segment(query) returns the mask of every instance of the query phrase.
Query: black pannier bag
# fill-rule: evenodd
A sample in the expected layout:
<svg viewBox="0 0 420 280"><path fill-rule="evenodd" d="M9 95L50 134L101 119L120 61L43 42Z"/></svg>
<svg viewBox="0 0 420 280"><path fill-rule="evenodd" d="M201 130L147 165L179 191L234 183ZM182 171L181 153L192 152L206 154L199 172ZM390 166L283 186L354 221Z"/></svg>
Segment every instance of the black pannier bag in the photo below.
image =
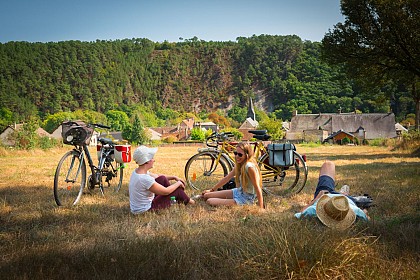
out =
<svg viewBox="0 0 420 280"><path fill-rule="evenodd" d="M217 190L227 190L231 189L236 188L235 178L230 179L225 185L224 185Z"/></svg>
<svg viewBox="0 0 420 280"><path fill-rule="evenodd" d="M73 145L82 145L84 144L89 145L91 136L92 136L93 132L93 128L89 127L83 121L77 120L79 121L67 121L62 123L62 134L63 142L64 144Z"/></svg>
<svg viewBox="0 0 420 280"><path fill-rule="evenodd" d="M294 164L295 160L293 151L296 150L294 144L290 143L277 143L275 144L268 144L267 148L269 155L269 165L274 166L291 166Z"/></svg>

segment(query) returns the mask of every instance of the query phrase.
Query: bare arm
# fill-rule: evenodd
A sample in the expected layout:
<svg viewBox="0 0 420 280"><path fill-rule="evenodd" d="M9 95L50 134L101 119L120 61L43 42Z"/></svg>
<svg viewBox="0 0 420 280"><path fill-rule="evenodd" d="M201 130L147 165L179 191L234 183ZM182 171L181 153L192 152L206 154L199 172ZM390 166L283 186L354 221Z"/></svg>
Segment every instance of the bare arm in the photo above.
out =
<svg viewBox="0 0 420 280"><path fill-rule="evenodd" d="M320 191L316 197L307 205L303 208L302 208L301 212L302 212L307 208L315 203L315 201L316 201L323 195L329 192L327 191L324 190Z"/></svg>
<svg viewBox="0 0 420 280"><path fill-rule="evenodd" d="M368 214L368 210L367 209L363 209L363 211L366 215L369 222L371 220L370 216Z"/></svg>
<svg viewBox="0 0 420 280"><path fill-rule="evenodd" d="M235 174L234 168L230 173L229 173L223 178L212 188L208 190L203 191L203 194L207 192L211 192L215 191L224 185L229 182L229 180L233 178Z"/></svg>
<svg viewBox="0 0 420 280"><path fill-rule="evenodd" d="M258 202L259 207L263 209L264 207L263 197L262 193L262 189L260 185L259 178L257 171L256 172L255 168L248 168L248 175L250 180L254 187L255 192L257 196Z"/></svg>
<svg viewBox="0 0 420 280"><path fill-rule="evenodd" d="M180 187L185 188L185 186L182 181L178 181L173 184L169 186L166 188L160 184L156 182L151 186L149 190L154 193L160 195L168 195Z"/></svg>
<svg viewBox="0 0 420 280"><path fill-rule="evenodd" d="M165 175L161 174L164 176L168 179L168 181L174 180L177 181L181 181L185 186L185 181L177 176L173 175Z"/></svg>
<svg viewBox="0 0 420 280"><path fill-rule="evenodd" d="M168 180L169 181L173 180L178 181L182 181L185 186L185 181L177 176L173 175L158 174L152 173L149 172L149 175L156 179L157 177L161 176L165 176Z"/></svg>

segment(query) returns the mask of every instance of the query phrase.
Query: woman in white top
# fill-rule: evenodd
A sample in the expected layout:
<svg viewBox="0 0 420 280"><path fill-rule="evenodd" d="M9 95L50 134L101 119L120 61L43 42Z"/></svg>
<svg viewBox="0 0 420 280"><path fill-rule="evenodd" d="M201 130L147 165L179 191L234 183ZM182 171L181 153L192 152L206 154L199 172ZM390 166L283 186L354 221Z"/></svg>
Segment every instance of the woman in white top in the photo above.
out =
<svg viewBox="0 0 420 280"><path fill-rule="evenodd" d="M253 150L251 145L246 142L241 142L236 146L235 157L235 166L233 170L216 184L212 189L203 191L203 197L209 205L216 206L225 205L229 206L234 205L242 205L253 204L257 198L259 207L264 208L262 189L262 175L257 163L253 155ZM235 178L236 189L216 191L221 187L225 185L231 178Z"/></svg>
<svg viewBox="0 0 420 280"><path fill-rule="evenodd" d="M133 152L133 160L139 165L133 172L130 178L129 187L130 208L132 213L135 214L142 213L151 210L155 210L167 208L171 206L170 197L174 196L177 202L177 203L194 204L194 200L190 199L184 192L185 184L179 177L175 176L155 174L148 171L154 167L154 156L157 151L157 148L149 148L145 146L140 146ZM176 182L172 184L168 181L175 180Z"/></svg>

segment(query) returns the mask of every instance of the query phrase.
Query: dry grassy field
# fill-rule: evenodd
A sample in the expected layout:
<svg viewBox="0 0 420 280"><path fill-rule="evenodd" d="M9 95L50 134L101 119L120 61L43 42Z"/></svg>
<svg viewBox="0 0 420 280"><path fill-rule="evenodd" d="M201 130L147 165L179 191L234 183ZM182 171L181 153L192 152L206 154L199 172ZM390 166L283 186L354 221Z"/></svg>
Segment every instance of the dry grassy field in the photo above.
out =
<svg viewBox="0 0 420 280"><path fill-rule="evenodd" d="M307 155L309 170L308 183L301 193L289 198L265 197L268 209L261 211L254 207L212 208L201 202L191 207L178 207L160 212L134 216L129 211L127 184L135 165L132 161L125 170L123 187L119 194L101 197L99 192L83 195L80 204L70 209L56 207L53 196L53 178L57 162L69 147L45 151L14 151L0 148L0 279L270 279L420 279L420 158L403 151L397 151L384 147L350 146L309 146L297 145L298 152ZM349 184L353 194L369 193L374 199L376 206L370 209L371 222L357 224L346 232L336 232L321 225L315 220L297 221L293 215L306 203L310 201L316 184L319 168L326 159L336 162L338 186ZM184 164L197 150L198 146L160 146L153 172L183 176Z"/></svg>

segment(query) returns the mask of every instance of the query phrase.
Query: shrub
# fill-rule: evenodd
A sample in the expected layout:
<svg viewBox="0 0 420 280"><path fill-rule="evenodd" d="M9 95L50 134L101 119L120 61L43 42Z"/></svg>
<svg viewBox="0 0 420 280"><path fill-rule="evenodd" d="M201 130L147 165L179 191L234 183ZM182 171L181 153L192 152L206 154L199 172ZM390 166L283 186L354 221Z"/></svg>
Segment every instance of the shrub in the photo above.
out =
<svg viewBox="0 0 420 280"><path fill-rule="evenodd" d="M344 137L341 142L344 146L345 145L352 143L352 142L348 137Z"/></svg>
<svg viewBox="0 0 420 280"><path fill-rule="evenodd" d="M200 128L196 127L192 129L191 134L190 136L191 140L197 140L204 141L205 139L205 131L204 131Z"/></svg>
<svg viewBox="0 0 420 280"><path fill-rule="evenodd" d="M172 136L169 136L165 138L162 139L162 142L171 144L178 140L176 137L171 135Z"/></svg>
<svg viewBox="0 0 420 280"><path fill-rule="evenodd" d="M55 147L57 147L61 141L59 141L56 139L51 139L48 137L40 137L38 143L39 148L43 149L44 150L49 149Z"/></svg>

